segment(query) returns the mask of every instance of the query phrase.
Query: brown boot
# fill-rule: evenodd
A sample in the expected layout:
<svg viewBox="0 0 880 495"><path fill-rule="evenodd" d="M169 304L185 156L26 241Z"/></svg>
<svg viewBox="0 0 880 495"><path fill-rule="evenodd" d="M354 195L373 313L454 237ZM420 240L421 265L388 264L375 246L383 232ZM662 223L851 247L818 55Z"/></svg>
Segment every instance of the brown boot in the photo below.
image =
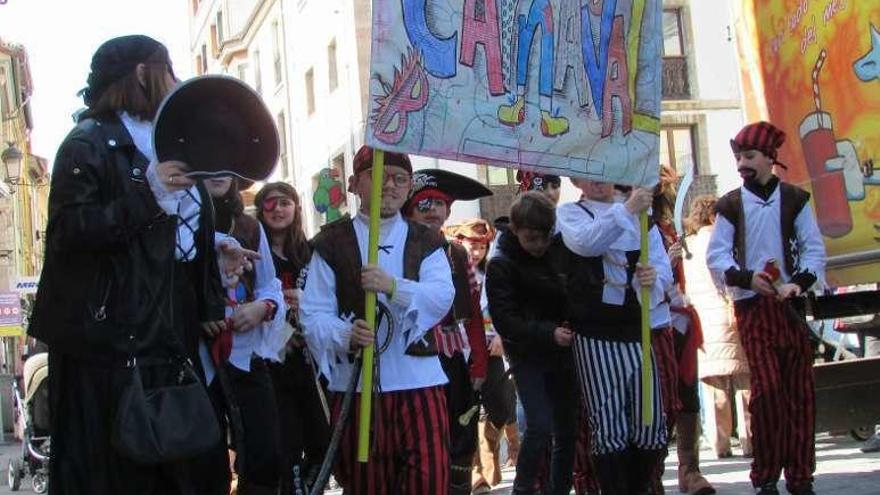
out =
<svg viewBox="0 0 880 495"><path fill-rule="evenodd" d="M511 422L504 426L504 434L509 446L507 450L508 455L508 459L505 466L515 467L517 462L520 449L520 438L517 422Z"/></svg>
<svg viewBox="0 0 880 495"><path fill-rule="evenodd" d="M677 436L676 444L679 462L678 476L679 490L690 495L708 495L717 493L714 487L704 478L699 469L699 450L700 432L699 415L695 413L687 413L681 412L678 416L676 423Z"/></svg>

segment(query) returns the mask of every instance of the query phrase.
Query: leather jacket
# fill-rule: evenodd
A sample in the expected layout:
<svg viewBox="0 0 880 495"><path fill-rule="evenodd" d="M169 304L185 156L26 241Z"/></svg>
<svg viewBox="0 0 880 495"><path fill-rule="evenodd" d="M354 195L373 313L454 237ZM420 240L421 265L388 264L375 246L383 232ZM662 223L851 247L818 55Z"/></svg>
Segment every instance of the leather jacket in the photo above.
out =
<svg viewBox="0 0 880 495"><path fill-rule="evenodd" d="M174 257L177 218L166 214L157 203L146 180L147 160L137 149L123 124L114 113L82 120L64 140L56 156L49 198L45 261L28 333L48 344L53 351L106 360L123 359L130 355L180 355L184 353L184 334L196 329L185 329L180 313L192 308L175 308L175 273L180 268ZM224 319L223 295L214 248L213 212L209 196L200 184L202 200L200 227L195 237L198 252L190 271L190 281L195 287L199 321L215 321Z"/></svg>

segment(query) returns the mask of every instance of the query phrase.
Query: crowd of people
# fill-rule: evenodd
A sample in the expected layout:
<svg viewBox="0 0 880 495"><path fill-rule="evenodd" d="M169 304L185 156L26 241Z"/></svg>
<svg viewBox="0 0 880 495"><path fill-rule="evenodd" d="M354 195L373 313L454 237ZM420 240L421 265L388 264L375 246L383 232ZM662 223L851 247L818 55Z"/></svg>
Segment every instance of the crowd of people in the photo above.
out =
<svg viewBox="0 0 880 495"><path fill-rule="evenodd" d="M252 216L241 198L247 182L230 176L196 180L181 161L158 162L151 140L152 118L176 81L166 47L142 35L108 40L94 55L85 99L88 109L59 149L52 178L46 260L29 334L49 344L52 424L51 494L305 494L314 488L322 462L337 451L334 476L348 494L485 494L501 479L501 443L506 438L508 462L516 468L513 494L663 494L663 468L674 432L681 492L705 495L716 491L699 471L700 381L712 387L716 422L715 454L720 458L732 456L731 438L737 431L743 455L753 458L751 480L759 494L774 494L783 469L789 493L811 495L814 468L812 354L807 335L788 303L823 277L825 254L806 192L780 181L772 172L785 134L768 123L749 124L730 143L744 185L719 199L703 195L692 200L685 243L675 231L672 216L677 180L673 169L662 167L660 184L651 190L573 177L581 199L559 205L560 177L521 171L521 188L506 217L447 225L454 202L474 200L492 193L478 181L441 169L414 170L406 154L385 152L376 264L367 262L374 150L364 147L356 154L347 189L359 198L358 210L307 239L302 222L302 198L289 183L267 183L255 194ZM357 461L359 408L346 409L347 395L374 394L368 462ZM358 381L362 348L375 345L374 389L364 391ZM641 347L641 306L648 306L652 348ZM639 215L650 213L648 254L642 257ZM377 295L375 329L367 324L365 293ZM734 422L736 393L746 397L748 414ZM339 424L339 445L331 445L331 428ZM650 387L642 381L644 362L649 365Z"/></svg>

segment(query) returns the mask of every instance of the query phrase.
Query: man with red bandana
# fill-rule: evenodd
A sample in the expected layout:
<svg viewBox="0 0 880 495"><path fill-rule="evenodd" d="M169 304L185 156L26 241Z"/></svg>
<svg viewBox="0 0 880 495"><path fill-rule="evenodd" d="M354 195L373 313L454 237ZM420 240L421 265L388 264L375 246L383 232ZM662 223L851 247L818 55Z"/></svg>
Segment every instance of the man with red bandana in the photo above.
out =
<svg viewBox="0 0 880 495"><path fill-rule="evenodd" d="M454 293L449 263L443 249L446 242L438 233L422 225L405 220L399 212L412 186L412 166L406 154L386 152L380 209L378 264L367 264L373 150L364 146L354 158L354 175L349 178L349 190L360 197L358 214L326 225L313 240L314 250L308 269L299 314L309 348L322 374L327 377L329 390L337 392L332 415L334 423L340 416L342 400L352 373L357 373L355 354L362 348L375 343L375 366L374 389L358 392L375 394L369 462L356 462L359 414L355 406L341 436L340 458L334 475L349 495L448 495L449 485L448 425L457 419L447 417L445 385L448 381L437 355L415 355L409 350L433 331L432 327L446 315L452 305ZM377 293L375 332L367 326L365 319L365 290Z"/></svg>
<svg viewBox="0 0 880 495"><path fill-rule="evenodd" d="M815 462L814 424L815 420L815 396L812 366L813 351L808 339L808 330L786 300L804 293L823 277L826 258L824 246L809 201L810 194L780 180L773 172L773 165L785 166L777 162L777 153L785 139L785 133L766 121L745 126L730 142L744 186L727 194L718 201L716 223L707 251L707 263L714 276L728 286L733 298L736 321L751 370L751 399L749 407L752 417L754 458L751 469L751 480L759 494L778 494L777 482L784 468L787 489L793 495L813 495L812 485Z"/></svg>
<svg viewBox="0 0 880 495"><path fill-rule="evenodd" d="M434 339L423 339L421 347L412 351L439 355L441 364L449 380L446 387L448 411L450 422L450 451L451 465L449 495L468 495L471 491L471 467L477 448L477 414L464 426L458 420L478 403L476 395L486 377L488 364L488 349L484 333L479 290L467 252L461 244L449 242L444 248L451 267L455 296L452 308L428 336ZM412 193L401 210L407 219L423 224L438 233L450 215L453 202L457 200L472 200L493 194L485 186L467 177L441 169L422 169L414 172Z"/></svg>

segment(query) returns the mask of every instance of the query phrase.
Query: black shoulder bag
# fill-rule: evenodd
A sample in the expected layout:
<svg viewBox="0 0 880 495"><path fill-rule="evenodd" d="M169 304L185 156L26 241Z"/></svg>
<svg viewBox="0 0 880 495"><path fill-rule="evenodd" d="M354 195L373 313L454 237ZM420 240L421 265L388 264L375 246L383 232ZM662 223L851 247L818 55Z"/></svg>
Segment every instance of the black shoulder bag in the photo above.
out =
<svg viewBox="0 0 880 495"><path fill-rule="evenodd" d="M111 441L113 447L119 454L140 464L151 465L172 462L194 457L215 448L221 442L222 436L215 412L207 392L189 360L182 357L135 357L136 338L132 335L129 339L132 343L130 354L122 371L124 375L115 415Z"/></svg>

